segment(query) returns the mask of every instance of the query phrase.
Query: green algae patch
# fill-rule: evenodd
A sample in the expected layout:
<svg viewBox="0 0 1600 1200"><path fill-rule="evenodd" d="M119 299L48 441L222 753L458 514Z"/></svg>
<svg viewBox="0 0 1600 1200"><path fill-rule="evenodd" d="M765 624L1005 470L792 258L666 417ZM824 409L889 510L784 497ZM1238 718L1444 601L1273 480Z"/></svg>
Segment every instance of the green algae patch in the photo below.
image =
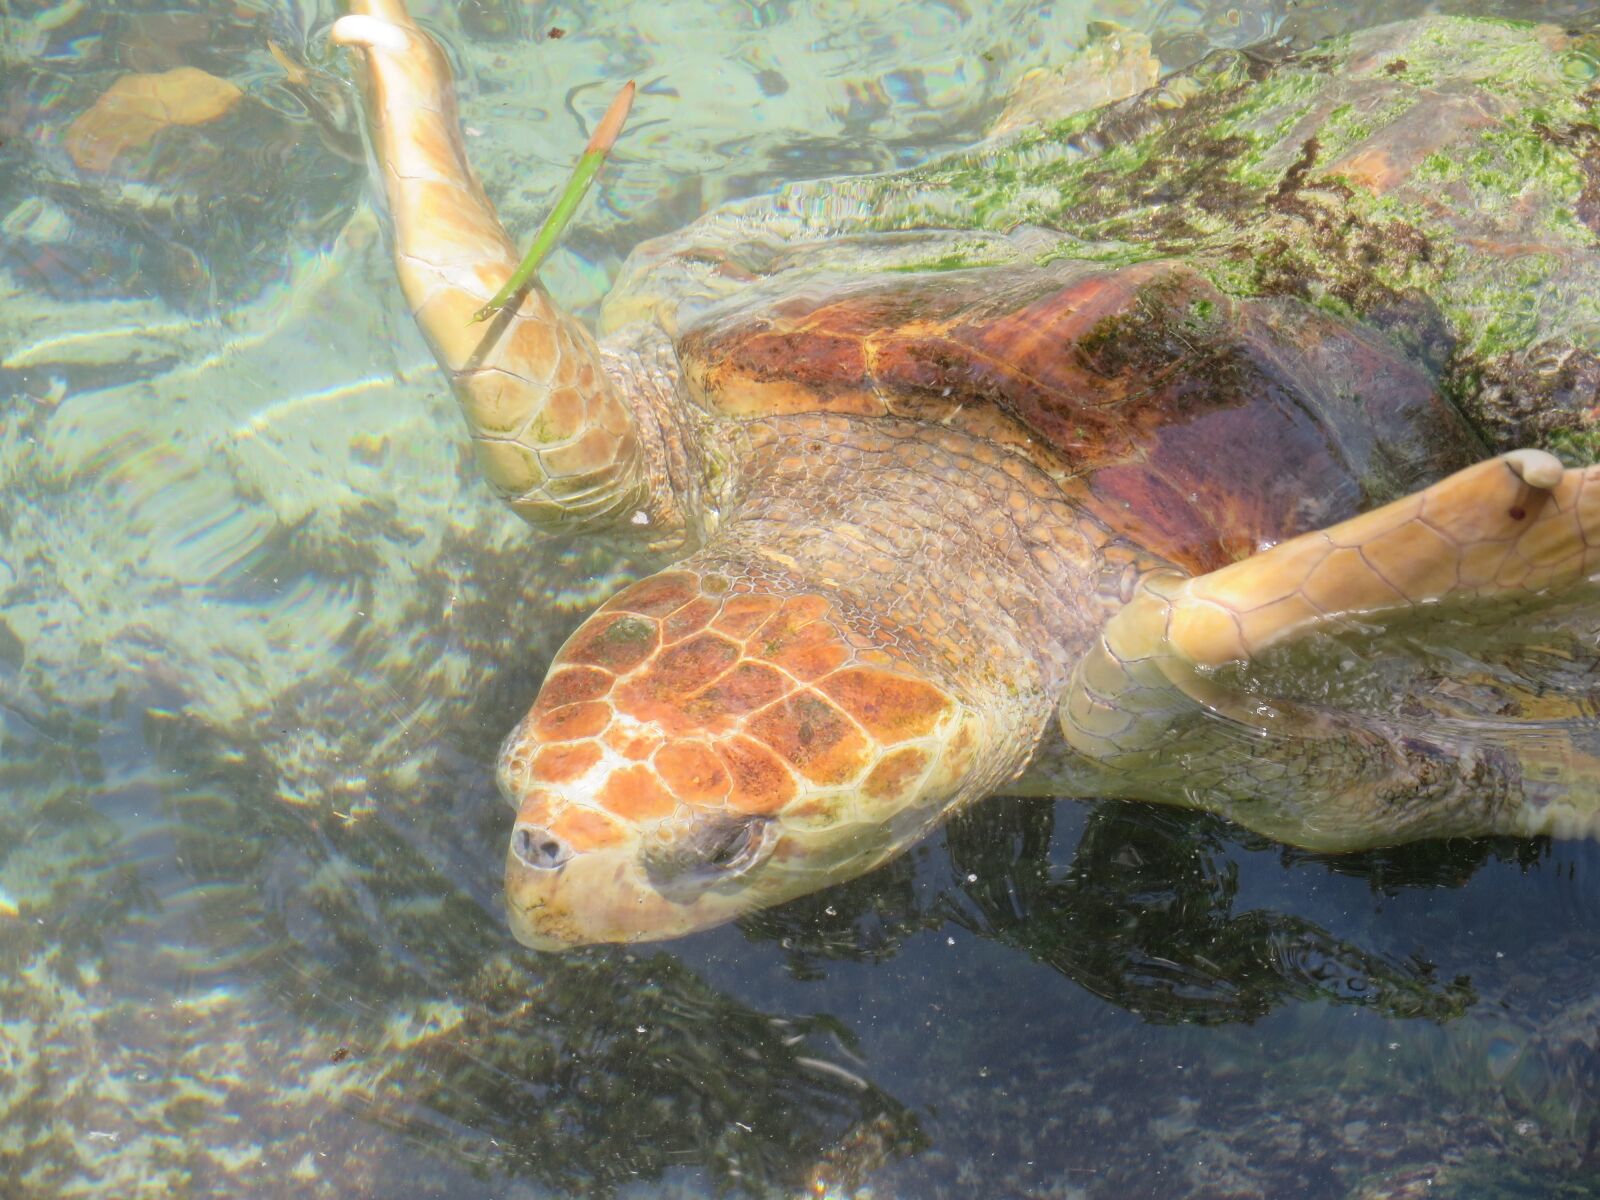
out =
<svg viewBox="0 0 1600 1200"><path fill-rule="evenodd" d="M1059 242L1033 258L1035 266L1046 266L1057 261L1072 261L1093 263L1103 267L1128 266L1162 257L1160 249L1121 242L1085 242L1072 240Z"/></svg>
<svg viewBox="0 0 1600 1200"><path fill-rule="evenodd" d="M1418 104L1421 90L1413 86L1395 84L1388 95L1376 96L1354 105L1346 104L1336 111L1317 135L1327 157L1333 159L1353 149L1393 125Z"/></svg>
<svg viewBox="0 0 1600 1200"><path fill-rule="evenodd" d="M944 272L995 265L999 265L999 260L953 252L941 256L935 259L900 263L890 266L887 270L904 273L917 272Z"/></svg>
<svg viewBox="0 0 1600 1200"><path fill-rule="evenodd" d="M1234 105L1221 115L1221 121L1235 128L1270 121L1275 125L1280 124L1285 111L1308 112L1325 87L1325 77L1317 71L1305 66L1295 66L1277 72L1250 90Z"/></svg>
<svg viewBox="0 0 1600 1200"><path fill-rule="evenodd" d="M1600 463L1600 425L1588 429L1574 428L1561 429L1547 439L1546 448L1557 455L1567 466L1580 467Z"/></svg>
<svg viewBox="0 0 1600 1200"><path fill-rule="evenodd" d="M1519 92L1525 80L1541 76L1548 65L1552 48L1545 42L1539 25L1526 21L1488 17L1471 17L1419 22L1408 40L1394 49L1407 63L1406 78L1430 85L1444 81L1490 85L1498 91ZM1362 34L1362 41L1370 43L1381 30Z"/></svg>
<svg viewBox="0 0 1600 1200"><path fill-rule="evenodd" d="M1575 206L1584 183L1584 174L1571 152L1554 141L1546 113L1528 114L1532 128L1508 128L1484 134L1482 148L1465 163L1462 175L1472 186L1474 204L1481 207L1512 204L1534 193L1542 193L1542 198L1569 211Z"/></svg>

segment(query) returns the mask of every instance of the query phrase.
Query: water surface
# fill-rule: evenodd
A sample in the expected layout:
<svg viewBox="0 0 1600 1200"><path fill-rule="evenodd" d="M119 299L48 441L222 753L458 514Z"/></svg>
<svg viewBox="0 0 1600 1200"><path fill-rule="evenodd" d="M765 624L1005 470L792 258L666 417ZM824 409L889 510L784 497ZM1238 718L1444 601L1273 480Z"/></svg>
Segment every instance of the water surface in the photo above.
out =
<svg viewBox="0 0 1600 1200"><path fill-rule="evenodd" d="M1312 1197L1600 1195L1600 848L1541 840L1434 844L1337 860L1285 850L1212 819L1125 805L990 800L884 871L731 927L661 947L537 956L510 941L497 890L509 814L487 767L566 632L634 569L598 550L541 546L475 481L451 399L400 305L371 198L346 64L326 44L331 4L11 2L0 26L0 1196L440 1196ZM1080 43L1091 18L1150 31L1165 64L1178 68L1218 45L1294 44L1391 17L1442 9L1580 20L1585 4L1203 3L555 4L468 0L418 6L458 62L474 159L514 230L537 224L618 78L642 84L632 129L545 279L568 304L591 313L629 248L718 204L801 178L906 166L979 137L1021 74ZM121 76L197 67L239 89L226 114L100 158L72 130Z"/></svg>

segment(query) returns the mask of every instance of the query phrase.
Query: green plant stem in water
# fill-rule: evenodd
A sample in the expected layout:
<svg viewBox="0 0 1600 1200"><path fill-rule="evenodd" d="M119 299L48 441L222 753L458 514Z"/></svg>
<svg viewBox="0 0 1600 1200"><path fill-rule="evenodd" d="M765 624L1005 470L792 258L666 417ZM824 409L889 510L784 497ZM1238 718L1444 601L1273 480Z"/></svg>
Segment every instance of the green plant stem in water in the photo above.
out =
<svg viewBox="0 0 1600 1200"><path fill-rule="evenodd" d="M630 81L620 91L595 131L553 210L544 222L518 267L494 296L472 316L469 325L482 322L523 292L561 236L588 190L621 130L630 109L635 92L635 84Z"/></svg>

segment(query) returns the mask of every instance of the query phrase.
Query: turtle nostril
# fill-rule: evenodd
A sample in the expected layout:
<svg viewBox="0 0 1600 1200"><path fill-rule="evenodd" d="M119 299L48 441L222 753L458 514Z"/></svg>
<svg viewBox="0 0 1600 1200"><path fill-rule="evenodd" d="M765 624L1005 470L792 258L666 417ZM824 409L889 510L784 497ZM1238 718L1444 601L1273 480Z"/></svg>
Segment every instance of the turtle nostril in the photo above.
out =
<svg viewBox="0 0 1600 1200"><path fill-rule="evenodd" d="M562 865L572 857L571 848L562 840L546 830L532 826L517 826L512 837L512 849L517 858L527 867L540 870L550 870Z"/></svg>

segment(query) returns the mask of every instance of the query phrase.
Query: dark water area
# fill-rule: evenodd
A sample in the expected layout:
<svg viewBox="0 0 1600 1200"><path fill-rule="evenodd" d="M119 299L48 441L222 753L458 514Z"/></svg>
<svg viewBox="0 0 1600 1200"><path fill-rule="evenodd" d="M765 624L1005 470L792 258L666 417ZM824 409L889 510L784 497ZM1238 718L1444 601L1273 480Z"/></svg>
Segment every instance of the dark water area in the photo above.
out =
<svg viewBox="0 0 1600 1200"><path fill-rule="evenodd" d="M448 1196L659 1194L902 1195L1386 1195L1426 1177L1436 1195L1590 1195L1597 1095L1597 850L1591 842L1477 841L1333 858L1290 852L1213 820L1132 805L993 799L954 821L942 835L874 875L678 944L537 956L509 943L483 847L501 843L510 817L489 795L472 754L447 755L412 806L355 821L286 809L265 792L248 756L180 718L149 711L90 730L45 722L7 740L7 789L30 797L7 815L7 892L28 897L7 927L8 1138L28 1137L11 1160L17 1194L51 1194L75 1179L161 1179L171 1194L405 1194ZM144 776L119 778L114 763L142 763Z"/></svg>
<svg viewBox="0 0 1600 1200"><path fill-rule="evenodd" d="M513 815L495 791L493 758L568 632L641 567L600 548L540 545L476 483L452 401L399 301L369 186L348 66L325 43L334 6L254 3L85 5L69 0L0 11L0 1197L690 1197L1526 1198L1600 1197L1600 844L1546 839L1461 840L1337 857L1288 849L1216 818L1122 802L991 798L873 874L679 942L542 955L517 946L506 926L499 876ZM1381 20L1439 11L1592 23L1589 4L1078 3L1055 6L551 5L471 1L418 7L458 61L473 152L514 229L535 224L582 144L603 81L646 79L638 123L546 274L553 293L591 314L629 248L722 202L797 179L904 167L978 137L1021 75L1097 18L1147 31L1165 66L1183 67L1217 46L1297 46ZM102 161L72 131L119 77L182 67L226 81L215 118L116 128L122 151Z"/></svg>

